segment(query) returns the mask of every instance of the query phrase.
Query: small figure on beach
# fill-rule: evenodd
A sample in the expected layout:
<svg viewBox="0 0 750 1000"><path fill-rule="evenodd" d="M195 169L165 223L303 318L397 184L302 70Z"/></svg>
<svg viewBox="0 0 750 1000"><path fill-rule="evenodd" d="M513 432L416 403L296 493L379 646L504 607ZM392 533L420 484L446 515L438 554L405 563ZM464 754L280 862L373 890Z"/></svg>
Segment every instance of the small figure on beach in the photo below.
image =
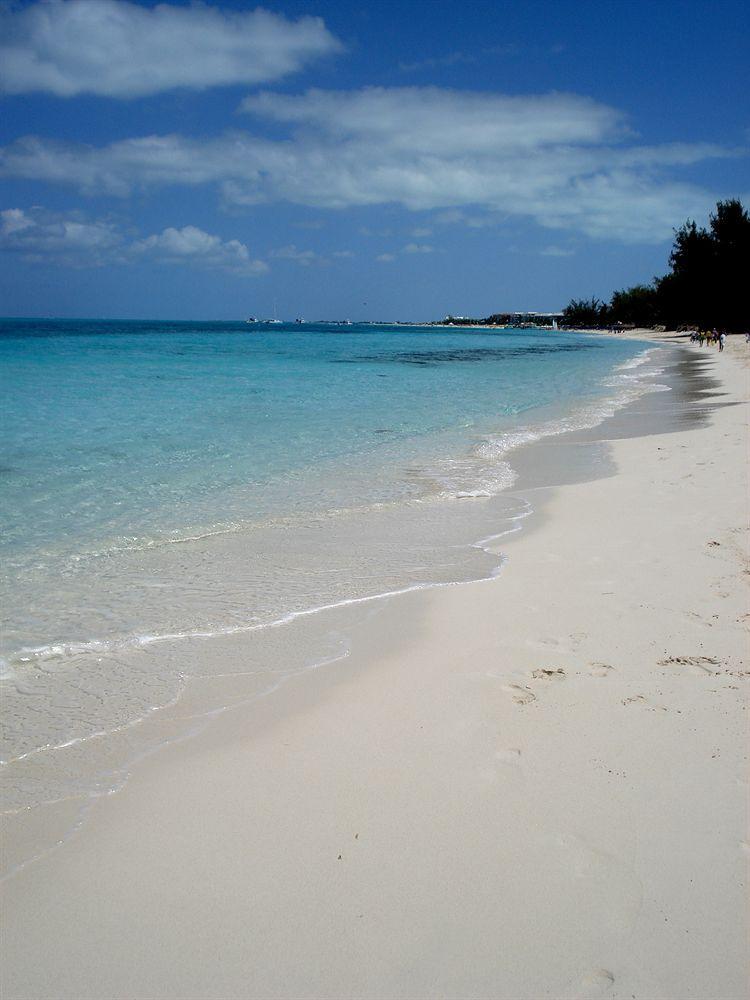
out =
<svg viewBox="0 0 750 1000"><path fill-rule="evenodd" d="M726 338L726 334L723 330L719 336L719 350L720 352L724 350Z"/></svg>

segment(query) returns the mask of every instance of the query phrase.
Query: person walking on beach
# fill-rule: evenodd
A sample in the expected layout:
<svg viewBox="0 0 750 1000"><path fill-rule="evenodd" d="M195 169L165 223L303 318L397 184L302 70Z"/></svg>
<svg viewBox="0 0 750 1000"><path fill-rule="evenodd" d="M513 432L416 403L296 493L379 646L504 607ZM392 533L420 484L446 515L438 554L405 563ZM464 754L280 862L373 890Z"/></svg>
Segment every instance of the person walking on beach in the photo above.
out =
<svg viewBox="0 0 750 1000"><path fill-rule="evenodd" d="M698 334L700 348L704 346L705 336L705 332L701 329Z"/></svg>
<svg viewBox="0 0 750 1000"><path fill-rule="evenodd" d="M721 352L724 350L726 338L726 334L723 330L719 337L719 351Z"/></svg>

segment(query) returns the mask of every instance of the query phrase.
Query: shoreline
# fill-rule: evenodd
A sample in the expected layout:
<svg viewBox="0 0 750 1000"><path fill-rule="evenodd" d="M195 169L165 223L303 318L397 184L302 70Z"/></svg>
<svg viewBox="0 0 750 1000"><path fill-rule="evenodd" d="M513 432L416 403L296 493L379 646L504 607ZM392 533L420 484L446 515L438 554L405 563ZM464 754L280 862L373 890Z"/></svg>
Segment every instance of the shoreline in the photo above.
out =
<svg viewBox="0 0 750 1000"><path fill-rule="evenodd" d="M189 742L169 745L140 764L118 796L97 801L74 838L9 880L6 905L18 918L6 932L8 978L3 996L541 996L700 996L707 981L730 997L743 995L736 863L741 862L739 736L728 747L724 727L743 720L733 700L744 679L740 628L743 594L713 583L719 556L732 580L739 576L730 555L741 524L746 405L713 409L710 426L613 440L616 475L569 485L533 486L541 500L533 529L502 538L506 567L497 578L402 595L363 615L346 661L309 671L270 696L232 710ZM724 390L746 403L746 377L732 358L722 359ZM694 803L669 767L684 764L682 755L697 768L700 803ZM46 953L33 969L23 967L31 943ZM665 608L655 564L670 582L670 605ZM683 914L687 871L699 885ZM634 852L633 837L656 831L658 838ZM700 498L699 515L684 494L687 482ZM107 960L92 962L92 935ZM712 743L722 743L720 756L702 756ZM684 592L684 579L693 580L697 598ZM571 802L586 820L571 822ZM690 924L666 934L670 920ZM668 918L658 923L656 897Z"/></svg>
<svg viewBox="0 0 750 1000"><path fill-rule="evenodd" d="M638 344L638 355L612 369L606 379L597 379L596 395L533 411L531 424L521 412L517 424L480 433L465 460L475 460L481 448L492 446L486 461L494 471L492 478L504 481L497 491L481 478L466 482L466 491L451 486L452 495L440 493L423 498L433 503L432 520L452 527L451 542L442 552L442 563L435 561L435 575L424 575L411 585L407 573L401 586L398 578L383 579L384 589L345 596L326 602L284 612L266 621L210 622L172 631L146 628L129 635L60 641L22 648L15 659L20 660L18 710L23 711L35 691L24 684L37 670L49 670L50 681L58 671L62 679L60 690L51 691L51 700L65 698L65 672L74 670L85 693L87 688L106 694L103 683L109 658L124 660L123 664L112 663L124 677L129 669L135 678L152 667L134 659L151 647L164 659L192 661L196 645L235 636L258 635L347 606L382 600L406 591L495 576L501 560L496 553L487 551L482 541L499 538L508 530L516 530L529 511L528 503L512 486L516 476L507 457L515 461L538 442L550 438L560 443L575 428L595 427L613 411L628 405L634 395L648 391L656 376L653 365L642 368L649 346ZM189 667L173 679L166 674L171 664L165 663L160 673L171 683L163 685L164 700L136 704L137 714L115 716L113 711L97 719L94 730L71 732L49 728L48 732L29 730L28 735L48 737L34 742L18 727L14 751L4 753L10 767L3 776L6 785L8 810L17 812L31 801L47 805L70 797L85 798L83 790L69 783L50 794L49 782L35 797L16 794L16 785L32 782L28 793L36 792L45 770L55 783L55 772L72 775L71 763L88 775L93 764L74 761L72 747L92 746L92 761L98 756L112 766L111 754L102 744L111 736L136 728L154 712L161 713L164 707L179 702L183 685L181 678L192 673ZM219 563L235 535L221 532L222 546L205 552ZM96 775L94 794L100 794L108 777L106 771ZM112 789L122 785L122 766L118 766L112 780ZM36 758L29 771L24 765L16 779L12 771L29 758ZM435 531L418 535L425 542L442 537ZM583 473L580 457L570 453L579 475ZM378 526L361 523L358 530L374 533ZM318 662L304 654L305 669ZM60 765L49 758L63 750ZM15 705L5 704L10 723ZM414 506L407 521L414 530ZM326 642L320 660L330 658ZM209 657L201 652L197 659L205 662ZM9 665L8 681L16 677ZM553 478L560 475L559 462ZM458 455L459 466L465 457ZM436 515L439 506L444 514Z"/></svg>

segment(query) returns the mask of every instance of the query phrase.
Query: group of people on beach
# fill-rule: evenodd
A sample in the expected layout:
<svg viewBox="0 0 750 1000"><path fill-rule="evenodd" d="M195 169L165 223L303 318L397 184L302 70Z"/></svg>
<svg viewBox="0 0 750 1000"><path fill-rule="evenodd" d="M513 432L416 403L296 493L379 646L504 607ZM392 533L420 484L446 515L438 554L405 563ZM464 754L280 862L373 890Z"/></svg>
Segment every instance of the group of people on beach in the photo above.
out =
<svg viewBox="0 0 750 1000"><path fill-rule="evenodd" d="M690 338L691 342L698 342L701 347L705 346L718 346L719 351L723 351L725 346L726 338L726 333L723 331L719 332L716 328L710 331L698 330L691 333Z"/></svg>

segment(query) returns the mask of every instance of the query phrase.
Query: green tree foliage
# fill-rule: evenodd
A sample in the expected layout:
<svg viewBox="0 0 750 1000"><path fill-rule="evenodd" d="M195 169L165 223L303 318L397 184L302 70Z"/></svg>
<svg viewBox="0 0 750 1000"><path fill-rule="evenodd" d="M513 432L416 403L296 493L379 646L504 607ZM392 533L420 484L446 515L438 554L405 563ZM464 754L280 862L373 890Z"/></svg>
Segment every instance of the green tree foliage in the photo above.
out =
<svg viewBox="0 0 750 1000"><path fill-rule="evenodd" d="M595 327L606 325L608 306L593 296L590 300L572 300L563 312L563 322L566 326L577 327Z"/></svg>
<svg viewBox="0 0 750 1000"><path fill-rule="evenodd" d="M657 293L661 312L669 326L692 325L703 327L712 325L714 307L712 290L715 282L715 248L713 239L705 229L697 227L695 221L687 221L676 233L669 260L671 268L670 274L656 281Z"/></svg>
<svg viewBox="0 0 750 1000"><path fill-rule="evenodd" d="M641 327L653 325L658 321L658 294L656 288L652 285L636 285L629 289L617 291L613 294L608 311L611 324L631 325Z"/></svg>
<svg viewBox="0 0 750 1000"><path fill-rule="evenodd" d="M655 278L653 285L640 285L614 293L608 306L595 300L572 300L564 312L564 322L570 326L593 326L618 323L639 326L652 326L660 323L671 327L690 326L740 331L750 327L750 217L738 199L717 203L715 214L710 215L709 228L700 228L691 219L677 230L669 259L670 271L666 276Z"/></svg>
<svg viewBox="0 0 750 1000"><path fill-rule="evenodd" d="M750 313L750 216L738 199L717 203L717 210L710 220L711 235L714 243L715 263L713 295L715 295L717 324L728 329L739 330L749 325Z"/></svg>

